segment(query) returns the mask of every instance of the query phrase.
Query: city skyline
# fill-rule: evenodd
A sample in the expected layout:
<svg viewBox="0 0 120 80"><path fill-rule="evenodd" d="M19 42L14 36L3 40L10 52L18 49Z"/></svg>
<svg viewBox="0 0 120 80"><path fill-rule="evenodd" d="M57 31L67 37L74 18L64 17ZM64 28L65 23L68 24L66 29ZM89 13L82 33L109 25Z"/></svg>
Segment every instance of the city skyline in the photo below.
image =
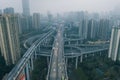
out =
<svg viewBox="0 0 120 80"><path fill-rule="evenodd" d="M41 13L45 13L49 11L53 13L57 13L73 11L79 11L84 10L82 11L97 12L108 12L113 10L117 10L116 11L120 8L118 4L120 3L120 1L119 0L113 1L115 0L97 0L95 1L91 0L93 1L83 0L85 1L78 0L74 1L74 0L69 1L59 0L55 1L57 0L48 1L42 0L38 1L34 1L30 0L30 9L31 13L37 12ZM15 1L9 0L3 0L5 1L1 1L0 9L3 9L7 7L12 7L16 9L14 10L18 13L22 13L22 0L13 0Z"/></svg>
<svg viewBox="0 0 120 80"><path fill-rule="evenodd" d="M120 0L115 0L117 1L111 0L34 0L36 1L30 0L1 0L0 7L0 59L1 63L0 72L1 72L0 76L0 80L107 80L120 80L120 71L120 10Z"/></svg>

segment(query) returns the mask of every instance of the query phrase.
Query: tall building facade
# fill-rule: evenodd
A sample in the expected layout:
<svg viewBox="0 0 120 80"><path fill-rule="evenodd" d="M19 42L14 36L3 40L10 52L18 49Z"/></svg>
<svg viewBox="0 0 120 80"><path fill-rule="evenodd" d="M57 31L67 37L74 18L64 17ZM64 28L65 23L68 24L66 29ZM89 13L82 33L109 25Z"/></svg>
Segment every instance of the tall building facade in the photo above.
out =
<svg viewBox="0 0 120 80"><path fill-rule="evenodd" d="M88 33L87 35L88 29L88 20L86 19L82 20L81 19L79 26L80 24L79 29L79 36L85 39L87 39L87 37Z"/></svg>
<svg viewBox="0 0 120 80"><path fill-rule="evenodd" d="M21 16L23 15L17 14L16 15L18 26L18 32L20 36L22 33L23 33L21 21Z"/></svg>
<svg viewBox="0 0 120 80"><path fill-rule="evenodd" d="M78 33L80 38L82 38L82 21L80 21L79 24L79 33Z"/></svg>
<svg viewBox="0 0 120 80"><path fill-rule="evenodd" d="M95 24L97 24L95 20L91 19L90 21L89 19L88 26L88 32L87 39L95 39L96 35L96 29L97 25Z"/></svg>
<svg viewBox="0 0 120 80"><path fill-rule="evenodd" d="M34 27L33 25L33 21L32 16L28 16L28 19L29 31L33 31Z"/></svg>
<svg viewBox="0 0 120 80"><path fill-rule="evenodd" d="M38 13L34 13L33 16L33 25L34 29L39 30L40 28L40 14Z"/></svg>
<svg viewBox="0 0 120 80"><path fill-rule="evenodd" d="M14 8L10 7L5 9L4 10L4 14L14 14Z"/></svg>
<svg viewBox="0 0 120 80"><path fill-rule="evenodd" d="M28 16L30 15L30 11L29 4L29 0L22 0L22 5L23 11L23 15Z"/></svg>
<svg viewBox="0 0 120 80"><path fill-rule="evenodd" d="M20 22L22 28L22 32L25 33L29 32L30 30L30 24L29 26L30 20L29 21L30 17L31 16L21 16L21 20L20 18L21 22L20 20L21 24Z"/></svg>
<svg viewBox="0 0 120 80"><path fill-rule="evenodd" d="M18 28L19 32L20 35L28 32L31 30L32 32L33 28L32 16L24 16L20 14L16 14L18 24Z"/></svg>
<svg viewBox="0 0 120 80"><path fill-rule="evenodd" d="M109 53L108 57L115 61L118 60L120 61L120 27L114 27L112 30L111 39L110 44Z"/></svg>
<svg viewBox="0 0 120 80"><path fill-rule="evenodd" d="M0 44L2 55L3 57L4 55L5 60L7 65L15 64L20 58L20 47L18 33L18 22L17 24L16 20L17 22L16 17L15 15L2 15L4 16L0 16Z"/></svg>
<svg viewBox="0 0 120 80"><path fill-rule="evenodd" d="M98 36L99 34L99 39L104 40L108 40L109 38L109 32L108 34L109 30L109 20L107 19L101 19L99 22L99 31Z"/></svg>

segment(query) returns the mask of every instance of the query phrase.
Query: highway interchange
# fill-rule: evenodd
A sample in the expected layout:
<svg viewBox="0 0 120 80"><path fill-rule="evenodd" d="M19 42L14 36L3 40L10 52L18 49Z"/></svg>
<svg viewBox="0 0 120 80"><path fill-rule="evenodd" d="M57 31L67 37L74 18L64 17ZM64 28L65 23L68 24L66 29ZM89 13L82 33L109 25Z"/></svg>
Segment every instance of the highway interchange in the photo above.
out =
<svg viewBox="0 0 120 80"><path fill-rule="evenodd" d="M6 80L12 80L17 78L17 77L20 73L25 67L27 62L30 60L32 55L39 56L37 55L44 56L49 56L50 58L49 68L48 69L47 80L68 80L66 64L65 58L70 57L77 57L85 54L96 53L106 50L108 50L108 48L109 44L98 45L97 43L97 45L83 44L78 44L78 43L74 45L75 44L70 44L65 45L64 42L64 40L69 42L67 43L69 43L70 39L64 39L64 25L58 25L61 27L57 27L58 29L56 31L56 37L54 37L54 40L53 45L48 45L48 46L52 48L52 50L46 49L47 50L41 49L38 53L38 49L40 45L45 46L43 45L41 44L46 43L47 39L51 38L51 34L52 36L55 31L53 30L51 30L46 33L42 35L37 35L32 37L28 39L24 42L24 47L29 49L26 52L20 60L8 75ZM31 46L28 48L28 45L27 47L26 43L30 43ZM71 39L74 41L78 41L78 39ZM67 49L66 47L70 48L69 49L67 53ZM47 48L47 44L46 46ZM92 45L92 49L91 47ZM37 41L34 41L35 40ZM71 48L73 49L70 49Z"/></svg>

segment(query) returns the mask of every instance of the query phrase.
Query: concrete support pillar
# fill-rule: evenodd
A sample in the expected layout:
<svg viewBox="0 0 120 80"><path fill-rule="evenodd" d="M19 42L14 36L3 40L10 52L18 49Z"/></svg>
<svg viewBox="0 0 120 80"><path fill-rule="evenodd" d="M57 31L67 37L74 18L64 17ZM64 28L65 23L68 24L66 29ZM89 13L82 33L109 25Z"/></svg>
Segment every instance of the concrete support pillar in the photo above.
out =
<svg viewBox="0 0 120 80"><path fill-rule="evenodd" d="M31 57L31 69L33 70L34 69L33 58L33 54Z"/></svg>
<svg viewBox="0 0 120 80"><path fill-rule="evenodd" d="M31 65L30 60L29 58L28 63L29 71L31 69Z"/></svg>
<svg viewBox="0 0 120 80"><path fill-rule="evenodd" d="M78 65L78 57L76 57L76 64L75 68L77 69Z"/></svg>
<svg viewBox="0 0 120 80"><path fill-rule="evenodd" d="M40 50L41 46L39 45L38 49L39 47L39 52L40 54Z"/></svg>
<svg viewBox="0 0 120 80"><path fill-rule="evenodd" d="M45 47L47 44L47 40L45 40Z"/></svg>
<svg viewBox="0 0 120 80"><path fill-rule="evenodd" d="M50 60L48 56L47 59L47 64L49 65Z"/></svg>
<svg viewBox="0 0 120 80"><path fill-rule="evenodd" d="M30 76L29 69L29 63L27 63L26 66L26 71L25 69L26 75L26 80L30 80Z"/></svg>
<svg viewBox="0 0 120 80"><path fill-rule="evenodd" d="M35 49L34 53L35 55L35 59L37 59L37 54Z"/></svg>
<svg viewBox="0 0 120 80"><path fill-rule="evenodd" d="M83 59L83 55L81 55L80 57L80 61L82 64Z"/></svg>

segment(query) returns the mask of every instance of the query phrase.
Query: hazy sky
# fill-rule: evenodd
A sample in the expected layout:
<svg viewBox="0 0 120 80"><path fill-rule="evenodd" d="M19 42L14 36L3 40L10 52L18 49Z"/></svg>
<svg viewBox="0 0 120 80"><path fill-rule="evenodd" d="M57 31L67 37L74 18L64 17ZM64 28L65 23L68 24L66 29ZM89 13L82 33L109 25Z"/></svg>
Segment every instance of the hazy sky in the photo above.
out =
<svg viewBox="0 0 120 80"><path fill-rule="evenodd" d="M120 5L120 0L30 0L30 6L31 12L38 12L43 13L48 11L53 12L64 12L73 11L77 11L86 10L90 12L103 12L108 11L113 9L118 5ZM0 9L3 9L7 7L14 7L16 12L22 12L22 3L21 1L23 0L0 0Z"/></svg>

